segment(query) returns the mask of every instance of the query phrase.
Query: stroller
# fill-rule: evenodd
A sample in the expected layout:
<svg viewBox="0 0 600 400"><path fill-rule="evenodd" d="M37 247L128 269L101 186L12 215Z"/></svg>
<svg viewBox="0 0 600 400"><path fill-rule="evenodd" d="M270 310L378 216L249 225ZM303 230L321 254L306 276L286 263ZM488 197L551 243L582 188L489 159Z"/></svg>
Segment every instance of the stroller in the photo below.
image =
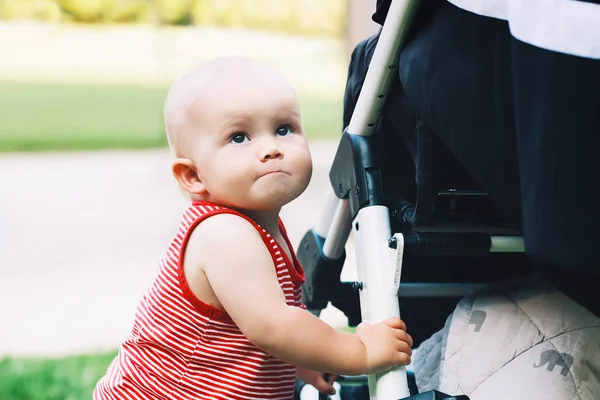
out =
<svg viewBox="0 0 600 400"><path fill-rule="evenodd" d="M302 297L308 308L317 315L330 302L345 313L352 327L364 320L378 321L401 313L417 346L440 329L462 296L491 284L538 272L569 297L598 317L600 299L595 289L600 278L594 253L600 216L596 209L600 196L588 188L600 170L600 116L600 29L600 7L587 2L580 11L589 12L578 32L595 25L587 47L579 40L574 47L554 42L548 48L523 27L523 18L512 21L507 7L493 8L503 1L492 2L491 13L486 15L480 2L466 0L378 1L374 20L382 25L380 33L362 42L353 52L345 98L344 131L329 175L332 187L320 220L302 239L297 252L307 275ZM414 377L402 366L377 376L341 378L342 385L359 385L357 390L342 392L342 399L469 399L433 390L419 394ZM351 232L354 238L359 282L340 282L345 256L344 248ZM518 11L525 12L537 2L530 1Z"/></svg>

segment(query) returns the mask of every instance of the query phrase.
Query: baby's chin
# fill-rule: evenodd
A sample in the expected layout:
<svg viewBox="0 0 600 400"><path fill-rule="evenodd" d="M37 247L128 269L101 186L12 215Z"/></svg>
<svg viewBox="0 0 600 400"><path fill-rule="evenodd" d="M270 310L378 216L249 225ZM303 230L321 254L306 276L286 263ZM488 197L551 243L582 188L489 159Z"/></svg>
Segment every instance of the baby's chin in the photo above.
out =
<svg viewBox="0 0 600 400"><path fill-rule="evenodd" d="M248 205L252 209L258 211L271 211L279 210L292 201L297 197L280 195L276 195L266 198L255 201Z"/></svg>
<svg viewBox="0 0 600 400"><path fill-rule="evenodd" d="M298 182L293 182L281 180L277 182L273 182L268 185L261 185L253 188L248 197L257 207L266 208L280 208L284 206L299 197L304 191L307 185L303 185Z"/></svg>
<svg viewBox="0 0 600 400"><path fill-rule="evenodd" d="M239 201L236 208L244 209L250 211L277 211L297 198L299 194L287 192L273 192L268 194L263 194L255 197L249 196L242 201Z"/></svg>
<svg viewBox="0 0 600 400"><path fill-rule="evenodd" d="M285 179L268 180L260 180L253 185L246 191L236 193L235 198L231 197L216 199L216 203L233 208L251 211L278 211L301 195L307 187L308 183Z"/></svg>

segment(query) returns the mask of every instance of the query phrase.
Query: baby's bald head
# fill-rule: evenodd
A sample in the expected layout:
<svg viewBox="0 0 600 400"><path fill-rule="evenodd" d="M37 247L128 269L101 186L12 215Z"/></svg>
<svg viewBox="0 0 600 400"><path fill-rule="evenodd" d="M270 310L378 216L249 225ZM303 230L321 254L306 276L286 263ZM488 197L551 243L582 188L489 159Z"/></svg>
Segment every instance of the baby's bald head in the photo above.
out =
<svg viewBox="0 0 600 400"><path fill-rule="evenodd" d="M267 91L282 91L295 98L294 92L290 84L276 71L270 67L252 58L231 56L215 59L201 64L184 74L170 87L164 107L164 118L169 146L175 153L176 157L185 157L196 135L201 133L202 122L198 116L198 112L193 112L192 108L201 109L207 102L228 104L227 102L245 99L251 100L254 95L259 96ZM210 114L203 117L210 118Z"/></svg>

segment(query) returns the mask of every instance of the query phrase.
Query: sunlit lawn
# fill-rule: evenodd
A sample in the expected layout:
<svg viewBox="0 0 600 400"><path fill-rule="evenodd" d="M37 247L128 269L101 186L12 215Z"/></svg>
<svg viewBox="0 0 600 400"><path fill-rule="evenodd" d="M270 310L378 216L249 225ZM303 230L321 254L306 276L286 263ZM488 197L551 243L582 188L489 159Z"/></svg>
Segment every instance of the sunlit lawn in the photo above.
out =
<svg viewBox="0 0 600 400"><path fill-rule="evenodd" d="M0 400L90 400L93 389L98 380L105 374L107 368L116 354L116 351L106 353L74 356L62 358L8 358L0 359ZM347 327L338 329L354 333L354 328Z"/></svg>
<svg viewBox="0 0 600 400"><path fill-rule="evenodd" d="M75 356L59 359L17 358L8 358L0 359L0 399L5 400L90 400L93 389L99 378L104 375L109 364L117 352L80 356Z"/></svg>
<svg viewBox="0 0 600 400"><path fill-rule="evenodd" d="M167 91L167 87L69 83L26 83L0 82L0 151L76 150L83 149L127 148L147 148L160 147L166 144L162 119L162 105ZM313 95L300 95L305 128L310 140L338 137L341 127L341 102L326 99Z"/></svg>

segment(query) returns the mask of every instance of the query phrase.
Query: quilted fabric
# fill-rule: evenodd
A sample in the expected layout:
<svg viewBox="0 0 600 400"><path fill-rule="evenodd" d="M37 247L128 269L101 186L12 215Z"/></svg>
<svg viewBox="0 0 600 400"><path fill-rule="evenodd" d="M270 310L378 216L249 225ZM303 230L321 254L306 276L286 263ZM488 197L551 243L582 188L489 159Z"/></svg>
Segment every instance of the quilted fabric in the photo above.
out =
<svg viewBox="0 0 600 400"><path fill-rule="evenodd" d="M600 319L558 291L553 286L536 276L530 276L522 279L497 285L463 299L449 318L444 328L421 345L414 358L414 369L420 391L435 389L451 394L466 394L473 400L572 400L600 400Z"/></svg>

